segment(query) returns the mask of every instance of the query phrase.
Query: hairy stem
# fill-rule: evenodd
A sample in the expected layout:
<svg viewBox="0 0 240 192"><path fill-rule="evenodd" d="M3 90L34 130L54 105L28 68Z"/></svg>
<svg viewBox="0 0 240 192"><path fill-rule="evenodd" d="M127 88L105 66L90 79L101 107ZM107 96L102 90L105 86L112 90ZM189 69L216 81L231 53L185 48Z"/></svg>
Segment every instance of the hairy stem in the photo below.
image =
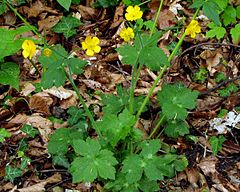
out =
<svg viewBox="0 0 240 192"><path fill-rule="evenodd" d="M101 133L95 122L92 114L88 108L86 104L77 87L72 77L72 73L70 68L68 68L69 72L69 73L65 70L67 69L64 69L65 73L71 84L79 99L86 113L86 114L90 121L93 127L97 132L100 137L102 137Z"/></svg>
<svg viewBox="0 0 240 192"><path fill-rule="evenodd" d="M42 38L40 34L35 28L36 27L34 27L27 22L26 19L24 19L12 5L6 1L7 6L12 10L15 14L16 15L23 21L25 25L29 27L29 29L33 31L40 39Z"/></svg>
<svg viewBox="0 0 240 192"><path fill-rule="evenodd" d="M151 30L150 37L151 37L153 33L157 23L161 10L162 6L163 6L163 2L165 1L161 0L160 4L158 8L158 9L154 22L154 24Z"/></svg>
<svg viewBox="0 0 240 192"><path fill-rule="evenodd" d="M161 70L159 74L155 80L152 86L144 100L136 116L135 117L135 118L136 123L141 114L144 108L149 100L149 99L157 85L160 80L167 69L167 67L169 66L165 65L164 66ZM184 33L181 37L176 46L171 54L168 59L169 62L171 62L176 53L181 45L186 35L185 31ZM192 19L193 20L195 19L200 9L198 8L194 15Z"/></svg>

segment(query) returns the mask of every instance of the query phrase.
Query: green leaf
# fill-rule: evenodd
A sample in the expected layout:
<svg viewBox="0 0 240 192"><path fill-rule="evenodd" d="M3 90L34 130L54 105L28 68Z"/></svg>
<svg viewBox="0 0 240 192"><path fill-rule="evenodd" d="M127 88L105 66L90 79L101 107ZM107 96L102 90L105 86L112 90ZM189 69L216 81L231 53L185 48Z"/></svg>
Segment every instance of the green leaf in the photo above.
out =
<svg viewBox="0 0 240 192"><path fill-rule="evenodd" d="M6 1L3 1L0 5L0 15L1 15L6 12L7 12L7 6Z"/></svg>
<svg viewBox="0 0 240 192"><path fill-rule="evenodd" d="M134 118L135 119L133 115L131 115L129 111L126 109L121 113L120 112L119 116L111 114L105 115L101 121L96 122L98 126L98 127L102 133L107 139L114 148L121 139L125 139L128 134L132 131L135 122Z"/></svg>
<svg viewBox="0 0 240 192"><path fill-rule="evenodd" d="M226 139L223 135L218 136L220 137L212 136L209 141L212 148L213 154L216 156L218 152L222 149L222 145Z"/></svg>
<svg viewBox="0 0 240 192"><path fill-rule="evenodd" d="M52 135L48 144L48 152L52 154L57 154L55 155L63 154L67 153L69 144L70 144L71 139L70 136L70 129L68 128L63 128L55 130L54 134Z"/></svg>
<svg viewBox="0 0 240 192"><path fill-rule="evenodd" d="M184 156L179 156L174 162L174 166L176 171L180 171L179 172L184 170L188 165L188 161L186 157Z"/></svg>
<svg viewBox="0 0 240 192"><path fill-rule="evenodd" d="M68 12L72 1L72 0L57 0L59 4L63 7L64 7Z"/></svg>
<svg viewBox="0 0 240 192"><path fill-rule="evenodd" d="M187 109L194 109L196 104L196 100L198 96L198 92L187 88L180 84L175 84L173 85L164 85L162 89L158 94L158 100L162 109L163 114L169 119L173 119L184 120L187 116Z"/></svg>
<svg viewBox="0 0 240 192"><path fill-rule="evenodd" d="M139 61L140 63L145 65L149 68L154 71L159 71L161 67L163 67L165 65L169 66L170 64L168 60L168 58L162 50L162 49L159 48L155 46L153 46L149 47L147 46L142 49L139 57Z"/></svg>
<svg viewBox="0 0 240 192"><path fill-rule="evenodd" d="M224 27L220 27L215 24L215 23L212 22L208 24L208 27L212 29L210 30L206 33L206 37L211 38L215 37L219 40L224 37L224 36L226 33L226 29Z"/></svg>
<svg viewBox="0 0 240 192"><path fill-rule="evenodd" d="M30 30L27 26L23 26L14 30L10 30L2 28L0 28L0 37L4 37L5 38L1 38L0 49L0 59L1 61L4 57L12 55L16 53L17 51L21 49L22 44L24 40L23 38L16 38L16 36L21 34Z"/></svg>
<svg viewBox="0 0 240 192"><path fill-rule="evenodd" d="M66 168L69 168L70 166L70 165L66 157L62 154L58 154L53 156L53 161L54 165L57 165L62 166Z"/></svg>
<svg viewBox="0 0 240 192"><path fill-rule="evenodd" d="M66 76L64 71L62 67L57 68L55 69L51 67L52 68L47 69L46 72L43 73L42 78L42 85L44 89L46 89L54 86L59 87L64 85L66 80Z"/></svg>
<svg viewBox="0 0 240 192"><path fill-rule="evenodd" d="M94 7L95 7L99 8L97 7L106 8L113 7L119 4L120 0L110 0L112 1L106 0L98 0L94 3Z"/></svg>
<svg viewBox="0 0 240 192"><path fill-rule="evenodd" d="M176 120L168 122L166 126L164 131L165 133L168 137L177 138L180 136L184 136L184 135L189 133L189 129L188 124L184 121L174 121Z"/></svg>
<svg viewBox="0 0 240 192"><path fill-rule="evenodd" d="M220 9L216 3L212 1L206 1L203 6L203 11L206 16L213 21L216 25L220 26L221 24L219 17L219 13L218 12Z"/></svg>
<svg viewBox="0 0 240 192"><path fill-rule="evenodd" d="M220 9L220 13L221 12L226 8L228 4L228 0L211 0L216 3Z"/></svg>
<svg viewBox="0 0 240 192"><path fill-rule="evenodd" d="M236 9L236 16L239 20L240 18L240 4Z"/></svg>
<svg viewBox="0 0 240 192"><path fill-rule="evenodd" d="M66 38L68 38L76 34L76 29L73 29L80 26L81 24L80 20L76 19L78 18L73 17L70 15L66 17L63 16L60 22L52 28L53 31L57 33L63 33Z"/></svg>
<svg viewBox="0 0 240 192"><path fill-rule="evenodd" d="M51 48L52 52L51 56L49 57L44 56L43 54L39 57L39 61L43 66L46 69L43 74L41 83L44 89L49 88L53 86L57 86L58 87L64 85L64 84L66 80L66 76L64 70L64 66L68 65L67 64L68 58L68 54L64 48L60 45L57 45Z"/></svg>
<svg viewBox="0 0 240 192"><path fill-rule="evenodd" d="M225 26L229 26L227 25L232 24L236 23L236 9L234 7L230 6L229 6L225 8L223 13L222 16L223 22Z"/></svg>
<svg viewBox="0 0 240 192"><path fill-rule="evenodd" d="M140 180L142 176L143 172L143 168L141 166L143 162L142 163L142 159L139 155L133 154L134 155L127 156L127 157L123 162L122 173L124 173L126 174L126 178L129 184L135 183L136 182Z"/></svg>
<svg viewBox="0 0 240 192"><path fill-rule="evenodd" d="M67 113L70 115L68 119L68 124L71 126L77 123L80 119L84 119L85 115L84 116L84 111L81 109L76 108L78 107L72 106L68 109Z"/></svg>
<svg viewBox="0 0 240 192"><path fill-rule="evenodd" d="M31 160L29 157L24 157L21 159L21 163L19 168L22 170L26 169L29 164L30 164Z"/></svg>
<svg viewBox="0 0 240 192"><path fill-rule="evenodd" d="M232 39L233 43L237 45L239 44L240 40L240 24L236 24L234 28L231 28L230 32Z"/></svg>
<svg viewBox="0 0 240 192"><path fill-rule="evenodd" d="M159 184L155 181L150 181L146 178L144 178L138 183L140 184L139 189L140 187L141 191L148 192L160 191L159 186ZM154 172L153 169L152 171Z"/></svg>
<svg viewBox="0 0 240 192"><path fill-rule="evenodd" d="M10 181L13 182L16 177L18 177L22 176L22 170L18 169L20 168L15 168L9 165L8 164L5 168L5 179Z"/></svg>
<svg viewBox="0 0 240 192"><path fill-rule="evenodd" d="M203 0L194 0L193 4L189 7L192 8L197 8L195 9L202 7L204 5L205 1Z"/></svg>
<svg viewBox="0 0 240 192"><path fill-rule="evenodd" d="M120 47L116 49L122 59L121 59L124 64L133 65L131 66L136 66L138 61L138 59L140 52L135 46L132 46L127 44L125 45Z"/></svg>
<svg viewBox="0 0 240 192"><path fill-rule="evenodd" d="M4 128L0 128L0 143L1 143L6 139L4 138L8 138L11 137L11 133L9 132Z"/></svg>
<svg viewBox="0 0 240 192"><path fill-rule="evenodd" d="M101 150L101 147L98 141L99 140L89 139L89 137L86 141L80 140L75 140L73 143L73 147L76 153L77 153L83 157L78 157L74 159L74 160L71 164L70 171L73 176L73 181L74 183L79 182L92 182L98 177L100 177L104 179L115 179L115 173L116 171L114 167L117 163L117 161L113 155L114 154L110 151L105 149Z"/></svg>
<svg viewBox="0 0 240 192"><path fill-rule="evenodd" d="M71 58L67 60L68 64L69 67L74 74L79 75L83 73L83 69L87 64L89 62L80 59L78 58Z"/></svg>
<svg viewBox="0 0 240 192"><path fill-rule="evenodd" d="M0 82L1 84L5 84L9 85L18 90L19 90L19 78L20 70L18 65L12 62L9 62L0 64ZM1 46L2 42L0 45Z"/></svg>
<svg viewBox="0 0 240 192"><path fill-rule="evenodd" d="M143 141L143 142L139 144L139 148L140 146L142 150L140 154L144 157L148 158L154 155L155 154L160 150L161 146L160 141L156 139L152 139L154 140L147 141Z"/></svg>
<svg viewBox="0 0 240 192"><path fill-rule="evenodd" d="M109 94L102 94L101 96L103 107L104 105L103 110L105 115L108 114L114 114L116 115L123 110L123 109L128 107L129 105L129 90L125 89L124 90L121 86L117 86L117 95ZM135 114L139 109L144 99L144 96L137 96L139 97L134 97L133 108L133 114ZM143 111L143 112L147 110L147 107L145 107Z"/></svg>
<svg viewBox="0 0 240 192"><path fill-rule="evenodd" d="M21 128L21 132L22 131L28 135L29 136L33 138L38 134L39 134L38 130L34 129L31 125L26 124Z"/></svg>

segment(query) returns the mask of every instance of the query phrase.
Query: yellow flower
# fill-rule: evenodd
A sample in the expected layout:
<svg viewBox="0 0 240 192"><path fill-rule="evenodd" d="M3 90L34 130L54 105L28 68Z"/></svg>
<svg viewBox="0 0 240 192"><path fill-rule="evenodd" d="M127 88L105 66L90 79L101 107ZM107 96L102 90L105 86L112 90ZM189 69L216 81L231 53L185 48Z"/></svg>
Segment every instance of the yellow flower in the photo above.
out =
<svg viewBox="0 0 240 192"><path fill-rule="evenodd" d="M123 40L124 39L125 42L129 42L130 40L134 38L134 33L132 28L128 27L129 28L123 28L120 32L120 36Z"/></svg>
<svg viewBox="0 0 240 192"><path fill-rule="evenodd" d="M33 56L36 52L36 46L32 40L25 40L22 45L23 52L22 53L25 59L26 58L32 59Z"/></svg>
<svg viewBox="0 0 240 192"><path fill-rule="evenodd" d="M143 14L143 12L141 11L139 6L135 5L134 7L132 6L128 6L126 10L127 13L125 15L126 19L130 21L133 21L141 18Z"/></svg>
<svg viewBox="0 0 240 192"><path fill-rule="evenodd" d="M100 42L100 40L96 37L87 36L84 42L82 42L82 47L85 51L86 49L86 54L89 56L93 56L95 52L96 53L99 53L101 49L102 48L98 45Z"/></svg>
<svg viewBox="0 0 240 192"><path fill-rule="evenodd" d="M51 49L47 48L45 48L43 52L43 53L46 57L50 57L52 53Z"/></svg>
<svg viewBox="0 0 240 192"><path fill-rule="evenodd" d="M196 33L200 33L201 31L201 27L199 25L198 21L194 20L193 19L187 27L185 31L186 35L190 35L192 37L190 38L194 38L196 37Z"/></svg>

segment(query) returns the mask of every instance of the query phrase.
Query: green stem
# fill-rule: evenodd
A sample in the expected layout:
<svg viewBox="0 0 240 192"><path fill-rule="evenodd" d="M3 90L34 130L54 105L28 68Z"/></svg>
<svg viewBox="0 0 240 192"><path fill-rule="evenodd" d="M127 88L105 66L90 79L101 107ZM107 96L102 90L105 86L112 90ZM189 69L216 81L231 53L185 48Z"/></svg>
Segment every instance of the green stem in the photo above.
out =
<svg viewBox="0 0 240 192"><path fill-rule="evenodd" d="M133 114L133 109L134 95L135 85L137 84L134 82L138 80L136 79L135 78L136 70L136 66L133 66L133 69L131 77L131 84L130 93L129 106L129 110L130 114ZM138 61L138 58L137 59Z"/></svg>
<svg viewBox="0 0 240 192"><path fill-rule="evenodd" d="M134 97L134 92L139 76L141 67L143 66L140 64L137 71L136 70L139 58L140 55L138 54L135 62L133 68L133 70L131 78L131 85L130 92L129 107L129 111L132 115L133 111L133 107ZM141 39L141 36L140 38L139 33L137 33L138 36L140 40L141 48L142 50L143 46Z"/></svg>
<svg viewBox="0 0 240 192"><path fill-rule="evenodd" d="M137 5L140 6L141 6L149 2L151 2L151 0L146 0L148 1L143 2Z"/></svg>
<svg viewBox="0 0 240 192"><path fill-rule="evenodd" d="M18 12L11 4L6 1L7 6L22 20L25 24L25 25L29 27L31 31L32 30L39 38L43 38L41 36L36 29L25 20Z"/></svg>
<svg viewBox="0 0 240 192"><path fill-rule="evenodd" d="M152 94L158 83L162 77L164 73L167 69L167 67L169 66L165 65L164 66L161 70L159 74L155 80L151 88L148 93L148 94L145 98L136 116L135 117L135 118L136 123L141 114L145 106L149 100L149 99ZM169 62L171 62L171 61L175 55L182 43L186 35L185 31L184 33L181 37L176 46L171 54L168 59ZM192 19L193 20L195 19L200 9L199 7L195 13Z"/></svg>
<svg viewBox="0 0 240 192"><path fill-rule="evenodd" d="M151 30L150 37L151 37L154 31L159 17L161 11L162 5L163 7L163 2L165 1L161 0L160 4L158 8L157 14L154 21L154 24Z"/></svg>
<svg viewBox="0 0 240 192"><path fill-rule="evenodd" d="M152 139L151 138L156 132L163 122L165 118L165 116L164 114L158 122L154 129L149 136L148 139Z"/></svg>
<svg viewBox="0 0 240 192"><path fill-rule="evenodd" d="M32 59L28 59L35 69L37 73L41 76L41 74L34 62L33 63Z"/></svg>
<svg viewBox="0 0 240 192"><path fill-rule="evenodd" d="M71 84L79 99L81 103L82 104L85 111L93 127L97 132L100 137L102 137L101 133L95 122L93 117L85 102L78 89L72 77L72 73L70 68L68 68L69 72L69 74L66 70L65 68L64 71Z"/></svg>

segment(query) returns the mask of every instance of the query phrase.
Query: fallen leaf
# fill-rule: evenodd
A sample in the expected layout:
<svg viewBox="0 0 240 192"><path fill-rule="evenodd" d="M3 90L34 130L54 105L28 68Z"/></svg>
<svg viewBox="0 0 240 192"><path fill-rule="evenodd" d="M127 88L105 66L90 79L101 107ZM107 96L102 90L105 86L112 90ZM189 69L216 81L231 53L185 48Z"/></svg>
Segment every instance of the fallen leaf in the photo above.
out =
<svg viewBox="0 0 240 192"><path fill-rule="evenodd" d="M45 6L41 1L37 0L29 9L27 13L28 13L28 17L37 17L40 13L44 12L48 12L53 14L57 14L59 13L55 10L54 10L50 7Z"/></svg>
<svg viewBox="0 0 240 192"><path fill-rule="evenodd" d="M76 94L74 91L70 90L68 90L62 87L63 86L59 87L55 87L55 86L49 89L45 89L44 92L47 93L48 93L60 99L60 100L64 99L68 99L69 98L73 95L77 95Z"/></svg>
<svg viewBox="0 0 240 192"><path fill-rule="evenodd" d="M89 21L90 20L97 20L97 18L99 14L99 10L89 7L81 5L78 6L78 11L79 11L82 17L82 19Z"/></svg>
<svg viewBox="0 0 240 192"><path fill-rule="evenodd" d="M34 95L30 98L29 105L30 109L36 112L43 113L41 114L49 115L51 114L49 108L52 104L53 103L53 99L49 96L49 94L43 92L39 92L41 93L38 93Z"/></svg>
<svg viewBox="0 0 240 192"><path fill-rule="evenodd" d="M52 28L60 21L61 17L59 16L50 16L45 19L38 21L39 31L42 31L43 29L47 31L48 30Z"/></svg>

